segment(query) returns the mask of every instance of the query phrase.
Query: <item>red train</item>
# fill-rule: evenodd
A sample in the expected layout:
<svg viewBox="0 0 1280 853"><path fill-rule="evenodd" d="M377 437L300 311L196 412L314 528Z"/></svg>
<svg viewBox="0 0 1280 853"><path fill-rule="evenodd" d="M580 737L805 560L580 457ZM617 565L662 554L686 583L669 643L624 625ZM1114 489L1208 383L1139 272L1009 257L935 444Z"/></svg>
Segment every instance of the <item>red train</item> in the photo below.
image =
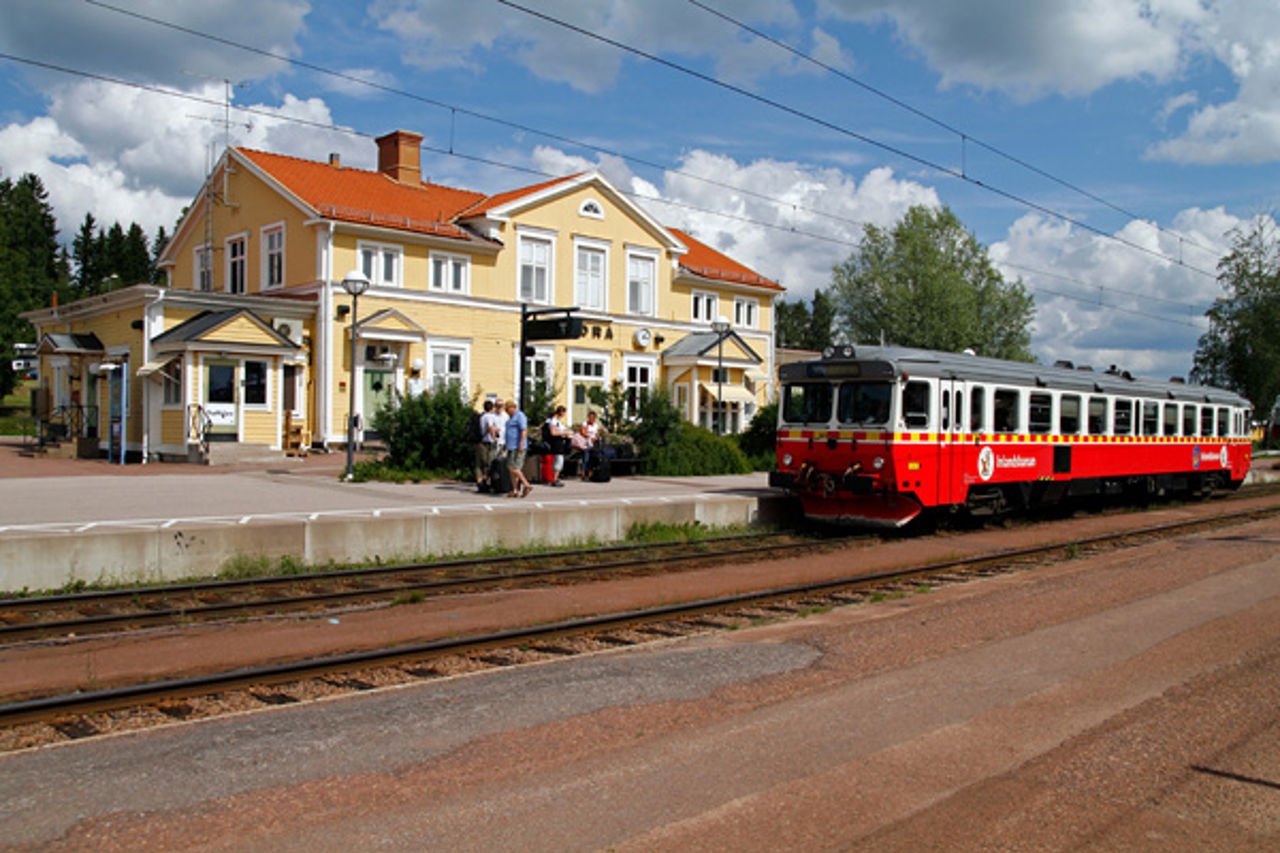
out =
<svg viewBox="0 0 1280 853"><path fill-rule="evenodd" d="M1113 368L1104 372L1060 362L1053 367L906 347L829 347L819 360L783 365L777 446L778 466L769 483L798 495L809 518L835 522L902 526L928 510L966 511L975 515L1013 512L1088 496L1196 493L1238 488L1250 468L1250 402L1235 393L1215 388L1139 379Z"/></svg>

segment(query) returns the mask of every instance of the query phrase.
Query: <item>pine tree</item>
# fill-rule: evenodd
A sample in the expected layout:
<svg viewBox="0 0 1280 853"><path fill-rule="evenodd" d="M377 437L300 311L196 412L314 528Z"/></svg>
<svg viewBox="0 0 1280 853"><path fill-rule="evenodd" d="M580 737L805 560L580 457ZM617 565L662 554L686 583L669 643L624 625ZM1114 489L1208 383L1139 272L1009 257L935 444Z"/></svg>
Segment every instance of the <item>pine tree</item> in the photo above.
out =
<svg viewBox="0 0 1280 853"><path fill-rule="evenodd" d="M151 256L146 237L141 227L134 221L124 236L122 265L118 272L123 287L150 282L152 270Z"/></svg>
<svg viewBox="0 0 1280 853"><path fill-rule="evenodd" d="M59 287L59 254L56 221L44 187L38 176L28 173L14 182L7 178L0 181L0 353L5 353L4 369L0 371L0 395L12 391L14 379L7 356L15 342L34 340L34 329L17 315L24 311L48 305Z"/></svg>

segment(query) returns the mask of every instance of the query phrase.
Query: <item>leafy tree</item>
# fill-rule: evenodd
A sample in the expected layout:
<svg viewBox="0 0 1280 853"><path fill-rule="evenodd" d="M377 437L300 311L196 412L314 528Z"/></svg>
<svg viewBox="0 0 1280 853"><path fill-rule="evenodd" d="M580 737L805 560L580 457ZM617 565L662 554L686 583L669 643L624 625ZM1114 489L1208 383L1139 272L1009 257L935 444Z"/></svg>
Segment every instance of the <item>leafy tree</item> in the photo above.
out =
<svg viewBox="0 0 1280 853"><path fill-rule="evenodd" d="M756 470L773 470L776 466L776 436L778 416L778 404L774 402L759 408L746 430L736 436L739 446Z"/></svg>
<svg viewBox="0 0 1280 853"><path fill-rule="evenodd" d="M775 304L774 317L776 332L776 341L778 346L820 350L830 345L835 317L834 307L829 296L820 288L815 291L810 308L802 301L793 302L781 300Z"/></svg>
<svg viewBox="0 0 1280 853"><path fill-rule="evenodd" d="M1270 412L1280 392L1280 230L1271 216L1260 216L1231 232L1232 248L1218 263L1219 279L1226 293L1207 312L1211 327L1199 340L1191 374L1193 381L1232 389L1248 398L1258 412Z"/></svg>
<svg viewBox="0 0 1280 853"><path fill-rule="evenodd" d="M985 356L1030 361L1030 327L1035 303L1020 281L1005 282L988 257L987 251L948 208L912 207L891 230L868 224L857 251L833 269L833 300L841 327L854 342L879 342L949 351L973 348Z"/></svg>
<svg viewBox="0 0 1280 853"><path fill-rule="evenodd" d="M56 223L44 186L38 176L28 173L14 181L7 178L0 180L0 353L9 354L15 342L34 340L34 331L31 325L17 316L23 311L48 305L62 286ZM14 376L9 369L0 372L0 395L12 392Z"/></svg>

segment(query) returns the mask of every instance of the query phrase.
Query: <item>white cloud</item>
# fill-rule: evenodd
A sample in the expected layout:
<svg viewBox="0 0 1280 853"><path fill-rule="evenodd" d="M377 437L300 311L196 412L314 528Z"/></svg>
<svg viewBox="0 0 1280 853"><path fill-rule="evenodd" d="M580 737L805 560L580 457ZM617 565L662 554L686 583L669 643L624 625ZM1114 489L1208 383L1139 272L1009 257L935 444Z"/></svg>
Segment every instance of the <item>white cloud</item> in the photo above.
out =
<svg viewBox="0 0 1280 853"><path fill-rule="evenodd" d="M1166 79L1178 69L1181 20L1168 21L1151 7L1159 5L1132 0L1069 0L1065 2L1027 2L1023 0L970 0L964 3L938 3L933 0L822 0L818 8L823 15L866 22L891 19L901 37L922 53L931 66L940 72L944 86L964 84L1006 92L1026 100L1051 92L1083 96L1115 81L1143 76Z"/></svg>
<svg viewBox="0 0 1280 853"><path fill-rule="evenodd" d="M1222 292L1216 279L1195 269L1211 272L1228 243L1227 233L1242 221L1219 208L1208 210L1193 208L1179 212L1171 228L1161 231L1148 222L1132 221L1114 235L1126 242L1185 260L1185 264L1159 259L1124 244L1036 214L1027 214L1011 225L1006 239L990 246L991 255L1009 279L1020 277L1035 296L1037 309L1031 348L1046 362L1063 359L1100 368L1115 364L1134 373L1160 378L1188 373L1199 336L1208 328L1203 314Z"/></svg>
<svg viewBox="0 0 1280 853"><path fill-rule="evenodd" d="M614 87L625 61L637 58L617 48L511 8L450 0L375 0L369 11L378 27L402 40L405 60L424 69L463 68L479 72L487 66L490 51L515 59L539 77L594 94ZM787 52L747 34L715 16L680 0L584 4L575 0L546 0L535 7L548 17L650 53L684 57L709 57L719 78L741 85L775 74L808 71L809 67ZM734 5L733 17L754 24L796 25L799 19L790 3L752 0ZM817 47L831 55L833 46L820 40Z"/></svg>
<svg viewBox="0 0 1280 853"><path fill-rule="evenodd" d="M88 211L103 224L138 222L151 235L160 224L170 230L181 210L198 192L212 155L221 153L223 141L222 109L153 92L88 81L52 89L47 116L0 128L0 169L8 176L31 171L41 176L54 206L62 238L67 241ZM325 125L332 121L327 106L317 98L302 100L287 94L278 105L252 105L269 114L247 116L232 110L231 144L322 160L329 151L338 151L353 165L373 165L374 145L368 140L285 121L283 115ZM208 84L191 93L217 104L224 94L220 84Z"/></svg>

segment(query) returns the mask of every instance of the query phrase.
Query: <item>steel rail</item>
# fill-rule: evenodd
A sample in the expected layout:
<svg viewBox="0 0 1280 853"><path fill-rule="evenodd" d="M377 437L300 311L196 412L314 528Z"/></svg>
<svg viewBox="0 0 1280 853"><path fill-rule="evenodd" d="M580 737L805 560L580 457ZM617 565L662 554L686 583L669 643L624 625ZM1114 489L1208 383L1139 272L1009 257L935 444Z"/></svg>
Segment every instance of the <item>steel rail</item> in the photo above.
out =
<svg viewBox="0 0 1280 853"><path fill-rule="evenodd" d="M324 673L343 672L373 666L385 666L427 657L544 640L663 620L845 588L851 588L1051 554L1075 547L1121 542L1126 540L1254 520L1280 514L1280 505L1205 518L1178 521L1089 537L915 566L664 605L469 636L436 640L388 649L370 650L182 678L29 699L0 705L0 725L8 726L65 715L115 709L165 699L204 695L225 690L294 681Z"/></svg>
<svg viewBox="0 0 1280 853"><path fill-rule="evenodd" d="M309 593L256 600L241 600L83 616L75 618L0 625L0 644L11 644L26 638L85 631L103 632L111 628L138 627L182 619L205 620L224 615L272 611L286 612L323 605L383 598L412 592L439 593L460 589L483 588L506 583L619 570L629 568L760 554L796 546L796 543L780 543L688 553L671 554L484 575ZM707 542L718 543L776 537L784 534L761 534L741 537L725 537L682 543L663 543L663 550L683 545L690 547ZM438 569L437 564L422 564L390 573L395 574ZM307 581L294 581L298 583L313 583L327 579L328 575L318 575ZM812 547L848 540L815 540ZM640 546L627 546L616 551L650 550ZM557 552L557 556L582 555L583 551ZM256 592L257 586L249 582L242 589ZM388 572L374 570L373 576L385 576ZM543 559L543 554L524 559ZM195 591L205 591L205 587L197 586Z"/></svg>

